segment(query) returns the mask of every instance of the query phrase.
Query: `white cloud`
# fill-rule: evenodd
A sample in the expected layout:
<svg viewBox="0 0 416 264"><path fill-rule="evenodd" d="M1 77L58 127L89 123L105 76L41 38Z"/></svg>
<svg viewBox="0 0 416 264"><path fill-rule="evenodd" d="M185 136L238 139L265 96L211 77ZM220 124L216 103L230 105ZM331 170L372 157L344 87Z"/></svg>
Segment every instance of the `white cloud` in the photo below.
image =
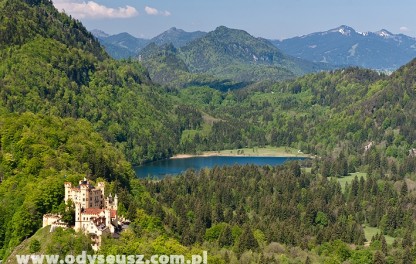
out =
<svg viewBox="0 0 416 264"><path fill-rule="evenodd" d="M124 7L113 8L101 5L93 1L89 1L71 0L56 0L53 1L56 8L61 11L63 10L67 13L78 19L87 18L95 19L104 18L126 18L133 17L138 15L138 11L133 7L128 5Z"/></svg>
<svg viewBox="0 0 416 264"><path fill-rule="evenodd" d="M169 16L172 14L168 11L160 11L155 8L154 8L147 6L146 6L144 10L145 10L145 12L149 15L156 15Z"/></svg>
<svg viewBox="0 0 416 264"><path fill-rule="evenodd" d="M408 27L404 26L402 26L402 28L401 26L399 30L402 32L406 32L410 31Z"/></svg>

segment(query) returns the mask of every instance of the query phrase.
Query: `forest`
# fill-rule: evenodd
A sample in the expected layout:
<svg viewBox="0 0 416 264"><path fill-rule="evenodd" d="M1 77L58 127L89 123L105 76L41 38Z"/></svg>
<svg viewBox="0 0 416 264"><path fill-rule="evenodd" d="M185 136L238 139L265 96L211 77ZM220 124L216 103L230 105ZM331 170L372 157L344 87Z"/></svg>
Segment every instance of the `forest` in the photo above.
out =
<svg viewBox="0 0 416 264"><path fill-rule="evenodd" d="M10 259L19 252L68 254L92 250L86 236L64 229L51 234L40 228L43 214L51 212L65 213L63 181L77 183L80 178L87 177L93 182L106 181L108 192L119 194L120 212L133 222L119 239L105 238L100 254L197 254L208 249L210 263L413 263L416 258L415 236L416 138L415 116L416 88L416 59L390 75L357 68L350 68L310 74L292 80L231 83L208 76L181 75L172 85L155 84L147 68L135 60L115 61L108 56L99 44L80 22L57 11L48 0L0 0L0 259ZM136 179L132 166L146 162L168 158L175 154L264 146L293 147L314 157L301 163L293 162L279 167L235 166L185 172L181 175L163 180ZM175 60L169 57L159 66L166 68L170 78L175 78Z"/></svg>

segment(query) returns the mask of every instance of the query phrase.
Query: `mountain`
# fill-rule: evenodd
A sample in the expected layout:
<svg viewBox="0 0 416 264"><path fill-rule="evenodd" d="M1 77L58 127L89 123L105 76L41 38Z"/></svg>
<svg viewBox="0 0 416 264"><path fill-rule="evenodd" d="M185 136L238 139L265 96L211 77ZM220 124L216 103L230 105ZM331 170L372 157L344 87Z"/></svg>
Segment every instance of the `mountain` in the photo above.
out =
<svg viewBox="0 0 416 264"><path fill-rule="evenodd" d="M109 37L110 35L103 31L102 30L94 29L95 30L91 30L91 34L92 34L98 39L103 39Z"/></svg>
<svg viewBox="0 0 416 264"><path fill-rule="evenodd" d="M196 39L198 39L206 35L208 33L200 31L191 32L187 32L181 29L178 29L175 27L170 28L170 29L155 37L150 40L151 43L154 43L159 46L166 44L173 44L176 48L180 48L184 46L190 42Z"/></svg>
<svg viewBox="0 0 416 264"><path fill-rule="evenodd" d="M316 62L324 62L336 65L345 65L356 66L380 70L394 70L407 63L416 56L416 39L402 34L394 34L384 29L377 32L357 32L352 28L344 25L328 31L309 34L304 36L287 39L281 41L277 40L271 42L285 53L292 56Z"/></svg>
<svg viewBox="0 0 416 264"><path fill-rule="evenodd" d="M110 35L100 34L101 31L97 30L93 30L92 33L97 37L101 44L105 47L106 51L110 54L110 56L116 59L120 59L132 57L136 56L139 51L149 43L149 40L135 37L127 33L122 33L114 35Z"/></svg>
<svg viewBox="0 0 416 264"><path fill-rule="evenodd" d="M286 55L284 54L271 43L264 39L254 37L242 30L232 29L222 26L178 49L175 56L183 62L190 73L210 75L218 79L226 79L238 82L250 82L262 80L278 80L289 79L302 74L328 69L331 67L323 63L313 63ZM158 46L153 45L151 49L144 49L139 55L146 66L154 65L149 68L150 73L155 72L156 67L155 62L163 62L163 59L158 59L154 54L165 54L162 52L151 51ZM152 73L150 78L154 79Z"/></svg>
<svg viewBox="0 0 416 264"><path fill-rule="evenodd" d="M201 31L191 32L187 32L183 30L174 27L151 39L137 38L127 33L122 33L114 35L109 35L100 30L94 30L90 32L95 35L105 48L108 53L115 59L121 59L125 58L134 57L147 45L151 43L155 43L159 46L172 43L175 47L179 48L194 40L199 38L205 35L207 33Z"/></svg>

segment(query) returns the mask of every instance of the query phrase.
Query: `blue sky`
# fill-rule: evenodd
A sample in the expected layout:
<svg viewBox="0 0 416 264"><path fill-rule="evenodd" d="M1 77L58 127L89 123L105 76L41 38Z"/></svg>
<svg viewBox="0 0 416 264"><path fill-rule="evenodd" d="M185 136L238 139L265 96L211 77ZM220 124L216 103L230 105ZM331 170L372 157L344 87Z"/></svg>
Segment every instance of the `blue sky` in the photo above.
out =
<svg viewBox="0 0 416 264"><path fill-rule="evenodd" d="M182 28L186 31L210 31L221 25L244 30L255 36L273 39L282 39L335 28L341 25L348 25L361 32L376 31L384 28L394 33L402 33L416 37L416 0L410 0L276 0L152 0L54 0L55 7L81 20L88 29L100 29L111 34L127 32L137 37L151 38L172 27Z"/></svg>

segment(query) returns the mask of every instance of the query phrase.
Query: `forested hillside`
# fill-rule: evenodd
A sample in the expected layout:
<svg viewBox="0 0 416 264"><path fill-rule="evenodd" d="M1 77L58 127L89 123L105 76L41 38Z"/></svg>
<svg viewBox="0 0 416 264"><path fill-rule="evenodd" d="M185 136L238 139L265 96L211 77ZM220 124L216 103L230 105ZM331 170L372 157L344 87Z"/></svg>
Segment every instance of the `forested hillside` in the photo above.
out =
<svg viewBox="0 0 416 264"><path fill-rule="evenodd" d="M205 150L203 142L208 142L209 146L219 149L226 148L240 148L246 146L270 145L295 147L307 153L322 155L328 155L335 149L347 149L350 155L361 155L364 151L364 146L372 142L378 145L391 157L403 159L414 146L413 106L415 97L413 71L414 61L399 70L391 76L384 76L372 71L354 68L310 75L291 81L272 84L268 83L259 83L246 88L223 94L213 89L193 87L181 90L178 96L185 101L191 102L193 106L221 120L213 125L217 142L212 142L204 130L191 132L186 142L186 148L190 151Z"/></svg>
<svg viewBox="0 0 416 264"><path fill-rule="evenodd" d="M169 157L173 153L181 135L180 125L173 110L174 106L162 89L152 84L145 69L136 62L117 62L109 59L97 42L80 23L56 11L50 1L28 2L20 1L4 1L4 6L0 10L2 19L0 33L3 38L0 48L0 57L2 61L0 68L0 105L11 112L23 112L28 111L63 117L85 118L92 122L96 130L125 153L131 162L138 164L147 161Z"/></svg>
<svg viewBox="0 0 416 264"><path fill-rule="evenodd" d="M8 0L0 0L0 48L16 46L20 46L33 40L40 37L44 38L53 39L68 46L86 51L92 53L99 59L108 58L100 45L85 28L81 23L64 14L58 12L54 7L49 0L20 0L16 1Z"/></svg>
<svg viewBox="0 0 416 264"><path fill-rule="evenodd" d="M185 245L191 245L201 243L210 249L211 254L219 254L225 263L302 263L308 259L312 263L379 263L374 261L378 258L389 263L407 263L415 257L412 239L414 223L414 193L410 194L407 183L401 180L393 180L373 174L359 178L355 176L343 188L337 180L320 177L316 170L309 173L303 171L296 162L280 167L233 166L226 168L216 168L199 172L189 171L178 177L156 182L146 180L145 185L152 195L167 208L173 208L165 213L153 212L162 219L164 224L175 230ZM370 230L377 230L378 234L371 235ZM393 243L392 237L400 237Z"/></svg>
<svg viewBox="0 0 416 264"><path fill-rule="evenodd" d="M76 181L81 177L87 176L94 180L99 178L115 182L116 186L122 186L127 189L134 173L130 165L125 159L122 153L108 143L92 128L91 124L84 120L64 119L56 117L26 113L21 115L15 114L5 114L1 116L0 133L1 144L0 171L0 257L11 252L22 240L32 235L42 224L42 217L44 213L62 211L64 207L63 203L64 191L62 187L65 181Z"/></svg>
<svg viewBox="0 0 416 264"><path fill-rule="evenodd" d="M177 84L189 83L189 77L197 78L201 74L206 75L212 78L240 83L248 83L266 80L276 81L281 80L291 79L304 74L333 68L332 66L322 63L314 63L285 55L268 41L264 39L254 37L242 30L231 29L224 26L221 26L203 36L192 41L181 47L175 47L175 52L170 48L166 49L166 45L158 46L153 43L147 47L140 51L139 55L144 64L148 67L152 78L159 83L170 85L173 79L169 74L171 71L179 73L174 81ZM180 61L180 65L186 65L186 72L192 73L193 75L188 74L184 76L184 68L177 69L166 60L166 52L170 52L170 58L175 57L175 60ZM167 69L168 73L164 74Z"/></svg>

